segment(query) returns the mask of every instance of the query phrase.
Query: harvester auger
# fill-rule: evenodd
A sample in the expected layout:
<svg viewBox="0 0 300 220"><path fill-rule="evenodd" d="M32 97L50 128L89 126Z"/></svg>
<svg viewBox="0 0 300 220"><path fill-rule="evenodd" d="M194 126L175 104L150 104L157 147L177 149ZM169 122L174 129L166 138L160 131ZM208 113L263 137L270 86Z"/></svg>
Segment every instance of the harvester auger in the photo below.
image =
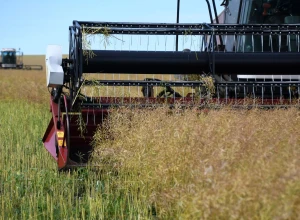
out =
<svg viewBox="0 0 300 220"><path fill-rule="evenodd" d="M91 141L96 129L107 117L112 107L147 108L155 108L167 105L171 107L190 108L217 108L227 105L236 108L263 107L261 108L299 106L300 82L300 23L300 17L295 14L288 13L282 9L278 18L271 12L273 1L268 1L262 5L235 0L222 2L226 8L213 23L211 7L209 7L212 23L157 23L97 22L75 21L69 28L69 58L62 59L61 47L53 45L48 46L46 59L47 67L47 85L52 88L50 102L52 117L43 139L44 145L57 162L60 169L84 165L88 162L93 148ZM273 24L268 22L274 17L282 23ZM93 43L93 37L99 37L100 46Z"/></svg>

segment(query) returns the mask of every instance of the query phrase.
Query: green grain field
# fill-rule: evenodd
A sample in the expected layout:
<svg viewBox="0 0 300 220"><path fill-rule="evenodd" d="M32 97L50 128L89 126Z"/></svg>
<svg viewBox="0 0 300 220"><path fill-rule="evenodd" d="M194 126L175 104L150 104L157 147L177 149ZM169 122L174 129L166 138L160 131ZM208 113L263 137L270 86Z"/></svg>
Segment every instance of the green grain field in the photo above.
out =
<svg viewBox="0 0 300 220"><path fill-rule="evenodd" d="M125 109L113 111L105 125L107 129L96 131L94 142L96 148L91 162L95 167L82 168L71 172L58 172L54 160L44 148L41 140L51 116L49 109L49 93L46 85L45 67L43 71L8 70L0 69L0 219L163 219L300 219L300 111L296 109L280 110L245 110L235 111L227 109L204 112L200 113L192 110L184 112L177 110L171 112L166 109L129 111ZM24 63L43 65L44 56L24 56Z"/></svg>

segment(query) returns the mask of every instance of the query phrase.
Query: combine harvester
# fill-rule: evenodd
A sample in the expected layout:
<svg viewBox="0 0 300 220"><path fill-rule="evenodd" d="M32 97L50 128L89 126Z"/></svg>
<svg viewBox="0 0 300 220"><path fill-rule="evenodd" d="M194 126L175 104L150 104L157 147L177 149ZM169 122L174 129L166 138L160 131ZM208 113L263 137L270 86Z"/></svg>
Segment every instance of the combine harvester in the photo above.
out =
<svg viewBox="0 0 300 220"><path fill-rule="evenodd" d="M51 88L50 108L53 116L43 137L44 145L56 161L60 170L86 165L93 150L91 142L96 129L108 115L111 107L154 108L167 105L171 108L175 106L182 108L218 108L227 105L237 108L263 107L261 108L299 106L300 78L300 1L290 1L276 0L267 2L243 0L225 0L222 4L226 9L217 17L215 1L207 2L211 23L179 23L179 5L178 3L177 23L154 23L100 22L75 21L69 28L69 58L63 60L61 48L55 45L48 45L46 58L47 70L47 86ZM93 37L99 37L101 44L100 49L94 49Z"/></svg>
<svg viewBox="0 0 300 220"><path fill-rule="evenodd" d="M42 70L44 66L40 65L28 65L23 64L23 52L17 50L13 48L3 48L0 52L1 57L0 62L0 70L1 68L6 69L14 69L33 70Z"/></svg>

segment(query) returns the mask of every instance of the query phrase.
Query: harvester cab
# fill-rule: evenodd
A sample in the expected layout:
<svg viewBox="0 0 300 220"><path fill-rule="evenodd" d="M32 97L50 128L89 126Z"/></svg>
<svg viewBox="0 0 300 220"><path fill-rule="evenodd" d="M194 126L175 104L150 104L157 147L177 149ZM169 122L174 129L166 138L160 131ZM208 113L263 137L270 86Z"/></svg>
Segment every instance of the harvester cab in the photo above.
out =
<svg viewBox="0 0 300 220"><path fill-rule="evenodd" d="M172 108L219 108L226 105L235 108L246 108L259 107L263 108L299 106L300 82L300 7L298 1L276 0L271 1L223 0L224 10L219 14L214 0L206 0L210 17L210 23L179 23L179 6L177 12L177 23L104 22L74 21L69 28L69 57L63 60L61 46L48 45L46 58L47 72L47 86L51 89L50 108L52 117L43 138L44 145L56 161L59 169L86 165L93 151L92 139L95 131L109 115L112 108L154 108L165 106ZM184 74L184 78L176 77Z"/></svg>
<svg viewBox="0 0 300 220"><path fill-rule="evenodd" d="M3 68L23 68L23 59L22 61L23 55L21 51L16 51L16 49L12 48L5 48L1 50L1 59L2 57L1 66Z"/></svg>

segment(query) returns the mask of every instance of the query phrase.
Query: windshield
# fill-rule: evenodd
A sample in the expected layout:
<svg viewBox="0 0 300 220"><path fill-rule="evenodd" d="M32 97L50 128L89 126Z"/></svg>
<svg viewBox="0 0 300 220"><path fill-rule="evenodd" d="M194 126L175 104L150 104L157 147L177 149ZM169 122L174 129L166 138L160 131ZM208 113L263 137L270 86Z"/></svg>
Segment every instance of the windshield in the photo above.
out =
<svg viewBox="0 0 300 220"><path fill-rule="evenodd" d="M2 51L1 53L2 59L2 63L5 64L16 64L16 52L14 51Z"/></svg>
<svg viewBox="0 0 300 220"><path fill-rule="evenodd" d="M243 6L243 10L241 14L241 23L246 24L281 24L296 23L300 23L300 18L299 20L300 12L300 0L245 0Z"/></svg>
<svg viewBox="0 0 300 220"><path fill-rule="evenodd" d="M300 23L300 0L244 0L240 19L240 23L245 24L291 24ZM249 36L249 35L239 39L238 51L257 52L269 51L286 52L293 52L298 51L297 36L291 34L288 39L286 35L278 36L265 36L255 35Z"/></svg>

